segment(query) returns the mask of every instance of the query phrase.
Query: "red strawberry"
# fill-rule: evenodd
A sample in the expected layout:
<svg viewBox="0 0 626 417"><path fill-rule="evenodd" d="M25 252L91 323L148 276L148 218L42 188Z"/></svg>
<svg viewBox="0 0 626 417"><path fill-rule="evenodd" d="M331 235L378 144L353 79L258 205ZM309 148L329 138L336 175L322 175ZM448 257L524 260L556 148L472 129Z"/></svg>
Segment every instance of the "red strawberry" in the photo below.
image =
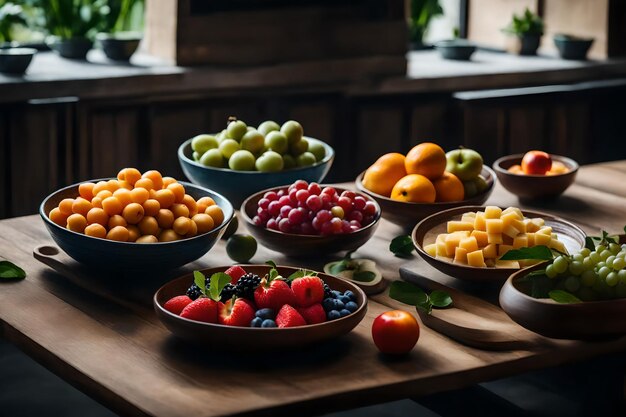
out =
<svg viewBox="0 0 626 417"><path fill-rule="evenodd" d="M254 300L259 309L266 308L270 308L277 312L284 304L295 304L296 300L293 292L289 286L285 281L279 279L275 279L268 283L267 279L263 279L260 285L256 289L254 293Z"/></svg>
<svg viewBox="0 0 626 417"><path fill-rule="evenodd" d="M279 328L302 326L307 324L305 320L300 313L296 310L290 305L287 304L282 306L277 315L275 321Z"/></svg>
<svg viewBox="0 0 626 417"><path fill-rule="evenodd" d="M193 301L189 297L185 295L180 295L182 296L177 296L172 298L166 302L163 306L166 310L174 314L179 315L185 307Z"/></svg>
<svg viewBox="0 0 626 417"><path fill-rule="evenodd" d="M322 280L316 276L306 276L293 280L292 282L291 288L296 298L297 304L302 307L307 307L322 302L324 298L324 289Z"/></svg>
<svg viewBox="0 0 626 417"><path fill-rule="evenodd" d="M246 272L242 267L238 265L234 265L226 270L225 273L231 277L231 282L234 286L241 277L242 276L246 274Z"/></svg>
<svg viewBox="0 0 626 417"><path fill-rule="evenodd" d="M202 297L197 299L185 307L180 314L181 317L193 320L210 323L217 323L217 317L218 303L211 299Z"/></svg>
<svg viewBox="0 0 626 417"><path fill-rule="evenodd" d="M249 327L251 322L255 316L255 308L248 300L241 298L235 298L233 303L233 299L229 300L224 303L219 302L219 307L218 320L220 324L243 327Z"/></svg>
<svg viewBox="0 0 626 417"><path fill-rule="evenodd" d="M313 324L322 323L326 321L326 314L321 304L315 304L308 307L300 307L296 309L305 320L307 324Z"/></svg>

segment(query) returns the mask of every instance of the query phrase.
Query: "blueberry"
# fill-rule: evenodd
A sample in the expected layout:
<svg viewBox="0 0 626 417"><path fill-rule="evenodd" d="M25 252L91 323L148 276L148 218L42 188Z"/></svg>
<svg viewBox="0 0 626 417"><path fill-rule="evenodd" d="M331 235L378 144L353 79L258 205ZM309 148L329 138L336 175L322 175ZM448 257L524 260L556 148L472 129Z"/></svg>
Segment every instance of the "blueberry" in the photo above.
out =
<svg viewBox="0 0 626 417"><path fill-rule="evenodd" d="M322 305L325 311L328 312L328 311L333 310L335 304L335 300L332 298L327 298L323 300Z"/></svg>
<svg viewBox="0 0 626 417"><path fill-rule="evenodd" d="M346 297L347 297L352 301L356 301L356 296L352 291L348 290L346 291L345 291L343 295Z"/></svg>
<svg viewBox="0 0 626 417"><path fill-rule="evenodd" d="M351 301L345 304L345 309L351 312L355 312L358 308L358 306L355 302Z"/></svg>
<svg viewBox="0 0 626 417"><path fill-rule="evenodd" d="M335 320L341 317L340 312L336 310L332 310L328 312L327 315L328 320Z"/></svg>
<svg viewBox="0 0 626 417"><path fill-rule="evenodd" d="M264 320L258 317L255 317L251 322L250 326L253 327L261 327L263 321Z"/></svg>
<svg viewBox="0 0 626 417"><path fill-rule="evenodd" d="M350 298L343 295L337 298L344 303L345 304L346 304L351 301L353 301Z"/></svg>
<svg viewBox="0 0 626 417"><path fill-rule="evenodd" d="M341 310L345 308L345 304L340 300L339 299L335 299L334 301L333 310L337 310L337 311Z"/></svg>
<svg viewBox="0 0 626 417"><path fill-rule="evenodd" d="M341 317L344 317L351 314L351 312L350 311L346 309L342 309L339 313Z"/></svg>
<svg viewBox="0 0 626 417"><path fill-rule="evenodd" d="M264 309L257 310L255 314L257 318L260 318L264 320L267 319L273 319L275 318L275 314L273 310L269 308L262 308Z"/></svg>
<svg viewBox="0 0 626 417"><path fill-rule="evenodd" d="M336 290L333 290L331 293L333 298L337 298L343 295L340 291Z"/></svg>
<svg viewBox="0 0 626 417"><path fill-rule="evenodd" d="M277 327L277 325L275 321L271 319L266 319L262 321L261 327L266 328L273 328Z"/></svg>

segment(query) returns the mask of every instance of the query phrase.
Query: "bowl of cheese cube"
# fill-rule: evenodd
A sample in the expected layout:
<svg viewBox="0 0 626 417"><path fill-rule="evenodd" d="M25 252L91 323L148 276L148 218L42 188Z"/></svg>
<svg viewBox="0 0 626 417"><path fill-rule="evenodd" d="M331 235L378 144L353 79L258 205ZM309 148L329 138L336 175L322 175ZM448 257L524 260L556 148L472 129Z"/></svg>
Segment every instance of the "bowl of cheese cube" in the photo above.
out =
<svg viewBox="0 0 626 417"><path fill-rule="evenodd" d="M586 234L579 227L563 219L544 213L519 209L515 207L502 208L495 206L464 206L440 212L426 218L416 225L412 233L412 240L420 256L432 266L444 273L462 280L481 281L505 281L514 271L537 264L537 260L505 260L499 259L510 250L542 245L563 253L573 253L584 247Z"/></svg>

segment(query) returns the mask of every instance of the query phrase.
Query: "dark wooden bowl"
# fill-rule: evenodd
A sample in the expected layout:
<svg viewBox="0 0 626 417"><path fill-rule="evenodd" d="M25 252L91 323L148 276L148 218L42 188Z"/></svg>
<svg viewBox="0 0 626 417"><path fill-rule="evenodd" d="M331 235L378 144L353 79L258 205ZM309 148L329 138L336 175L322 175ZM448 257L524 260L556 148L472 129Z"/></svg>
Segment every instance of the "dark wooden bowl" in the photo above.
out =
<svg viewBox="0 0 626 417"><path fill-rule="evenodd" d="M256 352L263 350L292 349L335 338L348 333L361 322L367 312L367 298L364 292L354 284L326 274L318 274L332 289L342 291L350 290L356 295L359 308L353 313L347 316L336 320L318 324L289 328L253 328L235 327L216 324L204 323L183 318L164 309L163 304L172 297L184 294L193 281L193 274L188 274L167 283L156 292L153 298L154 308L157 316L170 331L180 338L220 350L227 349L248 352ZM244 269L248 272L263 276L269 272L270 267L266 265L243 265ZM280 265L277 270L284 276L288 276L299 269ZM205 275L209 275L226 270L229 266L224 266L202 270Z"/></svg>
<svg viewBox="0 0 626 417"><path fill-rule="evenodd" d="M75 260L95 270L130 271L141 273L169 270L182 266L199 258L208 252L221 237L234 215L234 209L227 199L219 194L190 183L180 182L184 187L187 193L195 199L206 196L213 198L217 205L223 210L224 220L221 225L210 231L193 237L172 242L164 242L145 244L140 244L132 242L120 242L88 236L84 234L71 231L56 224L48 218L48 213L65 198L75 198L79 195L78 190L79 183L68 186L51 194L41 203L39 213L46 227L56 244ZM111 178L87 180L93 182L112 179Z"/></svg>
<svg viewBox="0 0 626 417"><path fill-rule="evenodd" d="M556 175L525 175L515 174L508 171L511 166L521 164L524 154L516 154L502 157L498 159L494 162L493 167L499 181L505 189L523 199L535 199L556 197L561 194L574 182L579 166L577 162L564 156L554 155L550 155L553 160L561 162L571 170L567 173Z"/></svg>
<svg viewBox="0 0 626 417"><path fill-rule="evenodd" d="M414 227L412 234L413 244L421 257L433 267L444 273L461 280L487 282L505 281L510 275L519 270L511 268L500 268L490 267L484 268L452 263L430 256L423 248L424 242L433 243L437 235L446 232L446 223L450 220L458 220L463 213L484 210L485 206L466 206L450 209L433 215L423 220ZM523 210L524 217L540 217L544 219L546 226L550 226L564 244L569 252L572 253L584 247L586 234L577 226L560 218L544 213L533 211Z"/></svg>
<svg viewBox="0 0 626 417"><path fill-rule="evenodd" d="M240 211L241 217L245 222L249 231L263 246L288 256L301 257L313 257L325 254L330 254L345 251L354 251L364 244L371 238L378 226L381 215L381 209L375 200L361 193L355 193L376 204L377 212L373 222L359 230L351 233L324 236L318 235L305 235L285 233L265 228L254 224L252 219L256 214L259 201L267 191L277 191L288 187L278 187L264 190L252 195L243 202ZM344 188L333 186L339 193L348 190Z"/></svg>
<svg viewBox="0 0 626 417"><path fill-rule="evenodd" d="M378 203L382 210L382 217L391 222L409 230L414 227L416 223L431 215L442 211L461 206L474 205L480 205L485 203L493 191L495 183L495 175L492 169L484 165L481 174L486 180L488 187L483 193L471 198L456 202L417 203L396 201L368 190L363 186L362 181L365 171L360 174L355 181L356 186L358 190L368 195Z"/></svg>
<svg viewBox="0 0 626 417"><path fill-rule="evenodd" d="M514 272L507 280L501 290L499 298L500 306L515 322L530 330L547 337L562 339L571 339L588 340L612 338L626 334L626 321L619 319L626 314L626 299L619 299L604 301L591 301L572 304L559 304L550 299L537 299L526 294L518 280L525 276L530 272L544 267L544 264Z"/></svg>

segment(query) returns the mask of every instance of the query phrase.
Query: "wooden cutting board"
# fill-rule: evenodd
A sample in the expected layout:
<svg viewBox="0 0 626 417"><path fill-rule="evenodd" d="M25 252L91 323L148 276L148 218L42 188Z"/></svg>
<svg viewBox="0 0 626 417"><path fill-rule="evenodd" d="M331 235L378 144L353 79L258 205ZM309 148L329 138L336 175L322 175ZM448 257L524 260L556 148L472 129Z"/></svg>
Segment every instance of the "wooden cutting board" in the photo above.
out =
<svg viewBox="0 0 626 417"><path fill-rule="evenodd" d="M461 343L469 346L487 350L514 350L527 349L546 344L549 340L537 334L525 329L510 319L505 312L497 306L477 297L465 293L446 286L406 268L400 268L400 275L403 280L410 282L429 292L435 290L444 290L451 295L453 302L451 307L444 309L433 309L431 315L418 311L421 320L424 325Z"/></svg>

